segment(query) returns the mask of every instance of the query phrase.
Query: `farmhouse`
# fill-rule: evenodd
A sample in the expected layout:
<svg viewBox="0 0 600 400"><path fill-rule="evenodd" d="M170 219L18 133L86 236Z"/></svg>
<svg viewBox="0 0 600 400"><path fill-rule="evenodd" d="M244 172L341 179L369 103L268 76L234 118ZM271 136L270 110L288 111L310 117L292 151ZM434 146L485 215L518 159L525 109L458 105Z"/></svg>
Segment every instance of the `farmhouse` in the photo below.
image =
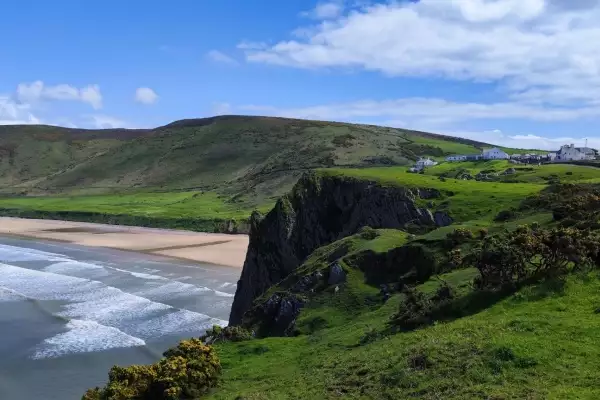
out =
<svg viewBox="0 0 600 400"><path fill-rule="evenodd" d="M415 167L418 169L423 169L423 168L437 165L437 162L434 161L428 158L421 158L416 162Z"/></svg>
<svg viewBox="0 0 600 400"><path fill-rule="evenodd" d="M483 151L482 156L483 159L488 160L493 160L510 159L509 155L505 152L497 148L493 148L488 150Z"/></svg>
<svg viewBox="0 0 600 400"><path fill-rule="evenodd" d="M559 151L557 152L555 160L558 161L572 161L591 160L595 159L596 154L596 150L586 147L575 147L573 143L569 145L563 145Z"/></svg>

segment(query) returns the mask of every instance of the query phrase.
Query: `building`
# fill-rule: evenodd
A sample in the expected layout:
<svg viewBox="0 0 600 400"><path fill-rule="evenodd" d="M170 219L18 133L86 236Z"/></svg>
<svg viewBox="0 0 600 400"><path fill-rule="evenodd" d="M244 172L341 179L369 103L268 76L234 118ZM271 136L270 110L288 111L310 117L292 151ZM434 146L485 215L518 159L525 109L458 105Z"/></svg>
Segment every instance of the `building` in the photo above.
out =
<svg viewBox="0 0 600 400"><path fill-rule="evenodd" d="M416 162L415 167L415 168L420 169L437 165L438 163L428 158L421 158Z"/></svg>
<svg viewBox="0 0 600 400"><path fill-rule="evenodd" d="M450 162L459 161L463 161L467 160L467 156L465 155L454 155L446 157L446 161Z"/></svg>
<svg viewBox="0 0 600 400"><path fill-rule="evenodd" d="M522 158L522 155L520 154L513 154L509 157L512 159L518 159Z"/></svg>
<svg viewBox="0 0 600 400"><path fill-rule="evenodd" d="M467 155L465 156L467 161L476 161L481 159L483 157L479 154L474 154L470 155Z"/></svg>
<svg viewBox="0 0 600 400"><path fill-rule="evenodd" d="M563 145L560 150L556 154L555 161L575 161L590 160L594 160L596 156L596 150L586 147L575 147L573 143L569 145Z"/></svg>
<svg viewBox="0 0 600 400"><path fill-rule="evenodd" d="M510 159L509 155L505 152L497 148L493 148L488 150L483 151L482 156L483 159L488 160L495 160Z"/></svg>

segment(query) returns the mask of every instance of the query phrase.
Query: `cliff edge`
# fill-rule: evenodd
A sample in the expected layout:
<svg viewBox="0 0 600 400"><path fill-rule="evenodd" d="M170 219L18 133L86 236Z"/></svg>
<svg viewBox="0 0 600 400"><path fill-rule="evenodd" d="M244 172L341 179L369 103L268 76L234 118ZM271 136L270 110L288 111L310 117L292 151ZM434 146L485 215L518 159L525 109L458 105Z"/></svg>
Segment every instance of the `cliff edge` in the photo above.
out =
<svg viewBox="0 0 600 400"><path fill-rule="evenodd" d="M373 182L338 176L320 176L314 172L303 176L288 195L281 198L270 212L263 217L257 212L253 213L250 222L250 240L246 258L235 296L229 322L230 326L241 324L243 314L251 308L253 301L273 285L279 282L292 272L317 248L356 233L362 226L408 230L418 228L433 228L452 224L452 219L442 211L433 212L423 205L426 201L442 197L442 193L435 189L411 188L383 185Z"/></svg>

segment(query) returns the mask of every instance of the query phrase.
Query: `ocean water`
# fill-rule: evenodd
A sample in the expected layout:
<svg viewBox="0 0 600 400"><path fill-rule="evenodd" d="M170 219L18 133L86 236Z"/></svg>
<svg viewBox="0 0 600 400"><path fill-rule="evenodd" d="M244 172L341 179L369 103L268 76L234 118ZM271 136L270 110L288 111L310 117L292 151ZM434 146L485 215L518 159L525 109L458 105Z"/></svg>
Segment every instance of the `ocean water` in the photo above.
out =
<svg viewBox="0 0 600 400"><path fill-rule="evenodd" d="M201 264L115 250L0 237L0 400L62 400L79 399L87 388L105 384L110 366L153 362L161 357L162 352L182 339L201 335L211 325L226 325L240 269Z"/></svg>

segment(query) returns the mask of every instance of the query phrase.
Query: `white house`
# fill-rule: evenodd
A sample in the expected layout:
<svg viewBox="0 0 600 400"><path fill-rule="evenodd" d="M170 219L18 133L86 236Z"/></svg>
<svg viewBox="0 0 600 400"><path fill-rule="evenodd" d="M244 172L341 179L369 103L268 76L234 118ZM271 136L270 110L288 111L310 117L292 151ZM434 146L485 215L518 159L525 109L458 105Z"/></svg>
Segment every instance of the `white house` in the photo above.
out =
<svg viewBox="0 0 600 400"><path fill-rule="evenodd" d="M465 155L454 155L446 157L446 161L450 162L459 161L463 161L467 160L467 156Z"/></svg>
<svg viewBox="0 0 600 400"><path fill-rule="evenodd" d="M505 152L497 148L494 148L483 151L482 156L483 159L488 160L510 159L509 155Z"/></svg>
<svg viewBox="0 0 600 400"><path fill-rule="evenodd" d="M421 158L416 162L415 167L419 169L423 169L423 168L437 165L438 163L428 158Z"/></svg>
<svg viewBox="0 0 600 400"><path fill-rule="evenodd" d="M557 155L557 153L555 152L551 152L547 154L547 157L549 161L554 161L556 159Z"/></svg>
<svg viewBox="0 0 600 400"><path fill-rule="evenodd" d="M563 145L557 153L555 160L558 161L572 161L591 160L595 159L595 152L593 149L585 147L582 148L574 147L574 143L569 145Z"/></svg>

